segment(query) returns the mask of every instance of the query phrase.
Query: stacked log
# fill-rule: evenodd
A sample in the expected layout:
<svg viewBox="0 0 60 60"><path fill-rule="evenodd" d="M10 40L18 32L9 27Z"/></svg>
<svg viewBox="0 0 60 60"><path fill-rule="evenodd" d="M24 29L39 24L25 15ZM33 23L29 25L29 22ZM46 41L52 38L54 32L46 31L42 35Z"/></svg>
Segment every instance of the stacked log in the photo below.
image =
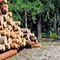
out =
<svg viewBox="0 0 60 60"><path fill-rule="evenodd" d="M38 41L37 36L36 38L34 33L30 33L32 32L27 28L21 28L21 30L24 34L24 38L25 37L27 41L26 44L29 45L30 43L31 47L41 47L41 44L38 44Z"/></svg>
<svg viewBox="0 0 60 60"><path fill-rule="evenodd" d="M21 47L25 47L27 45L31 45L31 47L38 47L42 46L36 43L38 43L37 36L36 38L34 33L30 33L32 32L27 28L21 28L18 26L22 24L21 23L20 21L13 21L12 16L12 12L8 12L8 5L4 3L8 2L6 1L8 0L0 0L0 51L3 51L1 52L12 49L17 49ZM5 57L4 56L4 58L5 58Z"/></svg>

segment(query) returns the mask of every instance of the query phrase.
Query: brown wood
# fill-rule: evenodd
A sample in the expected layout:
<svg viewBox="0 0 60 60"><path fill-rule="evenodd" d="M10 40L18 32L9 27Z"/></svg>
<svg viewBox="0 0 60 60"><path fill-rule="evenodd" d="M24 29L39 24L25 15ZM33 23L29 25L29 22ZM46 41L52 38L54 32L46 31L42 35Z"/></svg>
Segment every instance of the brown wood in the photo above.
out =
<svg viewBox="0 0 60 60"><path fill-rule="evenodd" d="M22 39L21 38L19 39L18 40L19 45L21 42L22 44Z"/></svg>
<svg viewBox="0 0 60 60"><path fill-rule="evenodd" d="M10 46L10 48L18 48L17 44L16 43L12 43Z"/></svg>
<svg viewBox="0 0 60 60"><path fill-rule="evenodd" d="M8 12L8 4L4 4L4 7L2 11L3 14Z"/></svg>
<svg viewBox="0 0 60 60"><path fill-rule="evenodd" d="M3 35L4 35L5 31L4 30L0 30L0 34Z"/></svg>
<svg viewBox="0 0 60 60"><path fill-rule="evenodd" d="M2 19L6 20L7 18L7 13L5 14L0 15L4 18Z"/></svg>
<svg viewBox="0 0 60 60"><path fill-rule="evenodd" d="M0 30L4 29L3 28L3 25L0 25Z"/></svg>
<svg viewBox="0 0 60 60"><path fill-rule="evenodd" d="M36 40L35 44L38 44L38 40Z"/></svg>
<svg viewBox="0 0 60 60"><path fill-rule="evenodd" d="M15 35L15 38L19 39L21 37L19 35Z"/></svg>
<svg viewBox="0 0 60 60"><path fill-rule="evenodd" d="M7 3L7 0L0 0L0 4L3 3Z"/></svg>
<svg viewBox="0 0 60 60"><path fill-rule="evenodd" d="M34 45L35 43L36 42L31 42L31 45Z"/></svg>
<svg viewBox="0 0 60 60"><path fill-rule="evenodd" d="M5 27L7 27L7 23L5 22L3 22L3 27L7 28Z"/></svg>
<svg viewBox="0 0 60 60"><path fill-rule="evenodd" d="M30 39L32 40L37 40L37 37L33 37L33 38Z"/></svg>
<svg viewBox="0 0 60 60"><path fill-rule="evenodd" d="M3 18L0 14L0 24L3 25Z"/></svg>
<svg viewBox="0 0 60 60"><path fill-rule="evenodd" d="M41 44L33 44L35 45L31 45L31 47L41 47Z"/></svg>
<svg viewBox="0 0 60 60"><path fill-rule="evenodd" d="M12 42L12 38L9 38L7 41L7 43L11 44Z"/></svg>
<svg viewBox="0 0 60 60"><path fill-rule="evenodd" d="M3 44L7 45L7 37L5 36L1 36L0 41L1 44Z"/></svg>
<svg viewBox="0 0 60 60"><path fill-rule="evenodd" d="M12 17L12 12L8 12L9 17Z"/></svg>
<svg viewBox="0 0 60 60"><path fill-rule="evenodd" d="M12 43L18 43L18 39L12 39Z"/></svg>
<svg viewBox="0 0 60 60"><path fill-rule="evenodd" d="M31 31L29 29L25 28L21 28L21 31L24 33L30 33Z"/></svg>
<svg viewBox="0 0 60 60"><path fill-rule="evenodd" d="M10 30L12 30L12 26L11 25L7 25L7 28Z"/></svg>
<svg viewBox="0 0 60 60"><path fill-rule="evenodd" d="M22 47L24 47L26 45L23 41L20 45Z"/></svg>
<svg viewBox="0 0 60 60"><path fill-rule="evenodd" d="M16 35L12 32L10 32L10 36L11 38L15 38Z"/></svg>
<svg viewBox="0 0 60 60"><path fill-rule="evenodd" d="M0 9L2 9L4 4L5 3L1 3L0 5Z"/></svg>
<svg viewBox="0 0 60 60"><path fill-rule="evenodd" d="M8 18L10 19L6 19L6 21L8 24L12 24L12 18Z"/></svg>
<svg viewBox="0 0 60 60"><path fill-rule="evenodd" d="M15 26L14 31L20 31L20 27L16 27Z"/></svg>
<svg viewBox="0 0 60 60"><path fill-rule="evenodd" d="M15 21L16 26L17 25L21 25L21 22L19 21Z"/></svg>
<svg viewBox="0 0 60 60"><path fill-rule="evenodd" d="M17 50L11 50L2 54L0 54L0 60L6 59L7 58L17 53Z"/></svg>
<svg viewBox="0 0 60 60"><path fill-rule="evenodd" d="M10 49L10 45L9 42L6 46L6 49L9 50Z"/></svg>
<svg viewBox="0 0 60 60"><path fill-rule="evenodd" d="M3 30L5 31L4 35L8 37L10 37L10 30Z"/></svg>
<svg viewBox="0 0 60 60"><path fill-rule="evenodd" d="M28 33L28 34L31 38L36 36L35 35L34 33L33 33Z"/></svg>
<svg viewBox="0 0 60 60"><path fill-rule="evenodd" d="M2 51L3 51L7 50L5 48L5 46L6 45L2 44Z"/></svg>
<svg viewBox="0 0 60 60"><path fill-rule="evenodd" d="M2 51L2 45L0 43L0 51Z"/></svg>
<svg viewBox="0 0 60 60"><path fill-rule="evenodd" d="M26 41L27 46L29 44L31 44L31 40L30 39Z"/></svg>

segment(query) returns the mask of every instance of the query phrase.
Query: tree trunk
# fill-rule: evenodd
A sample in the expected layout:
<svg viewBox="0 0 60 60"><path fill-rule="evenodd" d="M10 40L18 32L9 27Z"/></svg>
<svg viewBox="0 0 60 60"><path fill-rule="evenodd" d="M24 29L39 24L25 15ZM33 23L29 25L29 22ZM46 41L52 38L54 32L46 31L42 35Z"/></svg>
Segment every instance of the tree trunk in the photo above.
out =
<svg viewBox="0 0 60 60"><path fill-rule="evenodd" d="M54 14L55 18L54 16L54 26L53 26L55 33L56 31L56 14Z"/></svg>
<svg viewBox="0 0 60 60"><path fill-rule="evenodd" d="M59 16L57 14L57 35L59 35Z"/></svg>
<svg viewBox="0 0 60 60"><path fill-rule="evenodd" d="M27 28L27 11L25 7L25 28ZM25 0L25 4L26 4L26 0Z"/></svg>
<svg viewBox="0 0 60 60"><path fill-rule="evenodd" d="M40 42L41 37L42 39L41 32L41 19L39 14L39 18L37 19L39 19L37 23L37 27L38 33L38 39Z"/></svg>

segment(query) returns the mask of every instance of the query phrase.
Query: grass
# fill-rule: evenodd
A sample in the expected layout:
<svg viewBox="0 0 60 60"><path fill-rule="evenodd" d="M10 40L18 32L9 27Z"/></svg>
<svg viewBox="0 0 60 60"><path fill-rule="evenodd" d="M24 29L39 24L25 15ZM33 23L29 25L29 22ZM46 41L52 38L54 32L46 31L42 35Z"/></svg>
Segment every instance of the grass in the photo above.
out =
<svg viewBox="0 0 60 60"><path fill-rule="evenodd" d="M59 38L60 38L59 34L58 36L57 33L52 33L52 37Z"/></svg>
<svg viewBox="0 0 60 60"><path fill-rule="evenodd" d="M21 56L21 54L18 55Z"/></svg>
<svg viewBox="0 0 60 60"><path fill-rule="evenodd" d="M48 44L51 46L53 43Z"/></svg>
<svg viewBox="0 0 60 60"><path fill-rule="evenodd" d="M47 46L47 44L42 44L42 46Z"/></svg>
<svg viewBox="0 0 60 60"><path fill-rule="evenodd" d="M52 37L59 38L60 38L59 34L58 36L57 33L52 32ZM43 37L47 37L49 36L45 34L47 33L43 33Z"/></svg>
<svg viewBox="0 0 60 60"><path fill-rule="evenodd" d="M42 54L39 54L39 56L42 56Z"/></svg>
<svg viewBox="0 0 60 60"><path fill-rule="evenodd" d="M29 60L31 59L26 59Z"/></svg>

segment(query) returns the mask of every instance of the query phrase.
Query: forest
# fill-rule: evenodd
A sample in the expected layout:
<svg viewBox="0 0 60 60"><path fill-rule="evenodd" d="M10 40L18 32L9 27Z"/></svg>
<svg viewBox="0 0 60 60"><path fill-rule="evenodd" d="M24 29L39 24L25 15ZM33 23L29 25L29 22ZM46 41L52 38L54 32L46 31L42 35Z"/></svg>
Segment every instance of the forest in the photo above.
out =
<svg viewBox="0 0 60 60"><path fill-rule="evenodd" d="M34 32L35 34L38 38L39 42L42 38L43 37L57 37L55 36L59 37L59 32L60 28L59 30L60 26L60 0L8 0L9 10L10 11L13 13L13 20L16 21L21 21L21 26L19 27L25 28L29 28L33 34Z"/></svg>

